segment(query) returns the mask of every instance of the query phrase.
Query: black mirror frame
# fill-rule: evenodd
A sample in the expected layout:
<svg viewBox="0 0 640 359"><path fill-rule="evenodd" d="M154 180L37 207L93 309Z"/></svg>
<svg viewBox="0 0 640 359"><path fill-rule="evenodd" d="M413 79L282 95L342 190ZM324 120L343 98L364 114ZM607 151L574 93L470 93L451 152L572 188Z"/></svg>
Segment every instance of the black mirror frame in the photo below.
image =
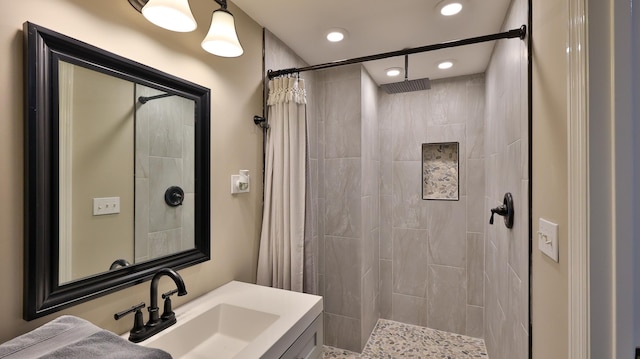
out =
<svg viewBox="0 0 640 359"><path fill-rule="evenodd" d="M179 269L209 260L210 256L210 89L176 77L26 21L24 25L25 47L25 154L24 285L23 316L25 320L32 320L80 303L138 284L151 278L158 269L165 267ZM190 99L195 100L195 248L160 258L106 272L62 285L58 284L59 225L58 136L58 63L60 59Z"/></svg>

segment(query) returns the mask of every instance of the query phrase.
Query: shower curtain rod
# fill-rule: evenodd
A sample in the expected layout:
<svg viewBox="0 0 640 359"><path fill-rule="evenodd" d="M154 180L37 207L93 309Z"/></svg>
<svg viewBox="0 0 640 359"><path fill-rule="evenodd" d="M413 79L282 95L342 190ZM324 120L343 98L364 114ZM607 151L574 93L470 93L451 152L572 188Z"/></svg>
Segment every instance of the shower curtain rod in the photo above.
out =
<svg viewBox="0 0 640 359"><path fill-rule="evenodd" d="M413 54L473 44L503 39L516 38L524 39L526 35L526 25L522 25L520 28L511 30L504 32L442 43L395 51L338 61L298 68L290 68L273 71L268 69L267 76L270 79L280 76L308 71L324 69L376 60Z"/></svg>

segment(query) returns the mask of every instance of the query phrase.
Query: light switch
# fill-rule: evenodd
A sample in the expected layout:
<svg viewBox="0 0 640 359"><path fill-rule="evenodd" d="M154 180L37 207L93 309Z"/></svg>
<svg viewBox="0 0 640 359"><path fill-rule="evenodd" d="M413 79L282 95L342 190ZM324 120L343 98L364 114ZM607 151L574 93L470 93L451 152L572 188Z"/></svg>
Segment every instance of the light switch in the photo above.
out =
<svg viewBox="0 0 640 359"><path fill-rule="evenodd" d="M107 197L105 198L93 198L93 215L96 216L102 215L115 214L120 213L120 197Z"/></svg>
<svg viewBox="0 0 640 359"><path fill-rule="evenodd" d="M539 220L538 243L539 250L548 256L556 262L559 262L558 239L558 225L544 219L540 218Z"/></svg>

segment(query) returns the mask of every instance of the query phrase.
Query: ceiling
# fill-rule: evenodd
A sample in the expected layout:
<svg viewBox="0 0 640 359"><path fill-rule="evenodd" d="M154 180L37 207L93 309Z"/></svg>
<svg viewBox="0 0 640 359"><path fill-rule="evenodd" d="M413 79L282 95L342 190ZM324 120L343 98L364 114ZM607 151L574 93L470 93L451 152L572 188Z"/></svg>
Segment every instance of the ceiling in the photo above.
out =
<svg viewBox="0 0 640 359"><path fill-rule="evenodd" d="M437 8L440 0L397 0L391 1L369 0L231 0L258 23L272 32L308 63L312 65L445 42L500 32L510 0L457 0L465 5L459 14L447 17L440 14ZM485 72L495 42L486 43L409 55L409 79L428 77L434 79ZM404 67L404 57L396 57L364 63L365 67L378 84L401 81L404 75L392 78L386 76L385 69L393 67ZM330 28L347 29L347 37L340 43L331 43L324 38ZM439 70L436 65L443 60L452 60L454 65L450 70Z"/></svg>

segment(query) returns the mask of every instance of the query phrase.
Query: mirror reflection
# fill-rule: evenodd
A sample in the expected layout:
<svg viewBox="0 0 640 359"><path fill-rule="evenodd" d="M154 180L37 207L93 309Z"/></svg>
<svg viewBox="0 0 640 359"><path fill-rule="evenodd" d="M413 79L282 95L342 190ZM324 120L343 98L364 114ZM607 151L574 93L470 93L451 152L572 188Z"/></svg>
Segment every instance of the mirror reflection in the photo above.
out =
<svg viewBox="0 0 640 359"><path fill-rule="evenodd" d="M64 61L59 61L59 214L59 284L66 283L194 248L195 101Z"/></svg>
<svg viewBox="0 0 640 359"><path fill-rule="evenodd" d="M25 196L24 319L31 320L139 283L152 277L161 268L180 269L210 260L210 103L210 89L109 52L27 21L24 25L25 39Z"/></svg>

